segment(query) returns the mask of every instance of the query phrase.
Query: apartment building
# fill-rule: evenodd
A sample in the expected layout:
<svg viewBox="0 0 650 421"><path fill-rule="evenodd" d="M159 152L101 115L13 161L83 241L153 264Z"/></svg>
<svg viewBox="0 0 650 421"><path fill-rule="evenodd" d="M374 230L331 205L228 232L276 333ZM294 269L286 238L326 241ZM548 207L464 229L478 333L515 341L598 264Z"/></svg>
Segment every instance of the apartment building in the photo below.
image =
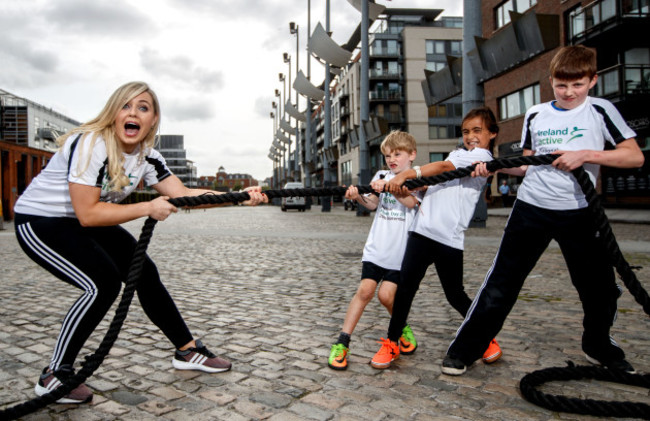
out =
<svg viewBox="0 0 650 421"><path fill-rule="evenodd" d="M316 128L316 175L322 168L321 156L326 153L337 174L337 184L359 184L359 144L360 130L364 130L369 148L369 161L371 174L383 168L384 162L379 145L391 130L409 131L418 141L418 156L415 163L419 165L446 158L447 154L457 146L460 133L460 123L462 116L460 97L448 99L434 108L427 107L421 84L426 70L435 71L442 69L447 64L447 56L461 55L462 33L462 17L440 17L441 9L386 9L377 21L372 25L369 36L369 120L361 128L360 107L360 53L337 75L331 89L332 148L324 152L320 138L324 118L323 104L314 113L314 124Z"/></svg>
<svg viewBox="0 0 650 421"><path fill-rule="evenodd" d="M477 44L477 50L467 54L484 88L485 104L495 110L501 130L498 138L496 156L503 157L521 154L519 147L524 113L532 105L554 99L549 80L548 67L551 59L561 46L581 44L596 49L599 81L590 94L608 99L615 104L627 122L638 133L636 138L646 157L646 163L642 169L615 169L603 167L598 187L605 204L628 206L650 206L650 108L647 104L650 97L650 41L648 37L638 36L650 22L649 0L606 0L588 1L566 0L485 0L481 2L483 38ZM516 188L520 180L509 176L508 183Z"/></svg>
<svg viewBox="0 0 650 421"><path fill-rule="evenodd" d="M15 95L0 88L0 217L9 220L13 219L13 207L18 197L22 193L32 180L48 162L57 148L55 141L59 136L80 125L80 123L45 106Z"/></svg>

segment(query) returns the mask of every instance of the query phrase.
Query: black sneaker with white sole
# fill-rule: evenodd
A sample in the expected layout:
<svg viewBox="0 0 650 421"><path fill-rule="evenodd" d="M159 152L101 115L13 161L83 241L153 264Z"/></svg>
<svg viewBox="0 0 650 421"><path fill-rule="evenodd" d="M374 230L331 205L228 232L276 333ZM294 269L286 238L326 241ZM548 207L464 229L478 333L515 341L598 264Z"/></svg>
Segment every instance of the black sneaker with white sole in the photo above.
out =
<svg viewBox="0 0 650 421"><path fill-rule="evenodd" d="M458 376L464 374L466 371L466 366L461 360L453 358L447 354L443 361L441 368L442 373L449 375Z"/></svg>
<svg viewBox="0 0 650 421"><path fill-rule="evenodd" d="M210 373L222 372L230 370L232 364L227 360L219 358L205 347L200 340L196 340L196 346L183 351L176 350L172 363L173 367L180 370L198 370Z"/></svg>
<svg viewBox="0 0 650 421"><path fill-rule="evenodd" d="M585 354L587 361L595 365L599 365L611 370L615 370L624 372L630 374L636 374L636 371L631 364L624 359L605 362L597 359L586 354Z"/></svg>
<svg viewBox="0 0 650 421"><path fill-rule="evenodd" d="M47 366L43 371L35 387L35 392L37 396L42 396L51 392L63 385L63 383L75 374L74 369L69 365L63 365L53 372ZM69 403L77 404L89 402L93 399L93 392L84 384L80 384L66 395L55 402L64 404Z"/></svg>

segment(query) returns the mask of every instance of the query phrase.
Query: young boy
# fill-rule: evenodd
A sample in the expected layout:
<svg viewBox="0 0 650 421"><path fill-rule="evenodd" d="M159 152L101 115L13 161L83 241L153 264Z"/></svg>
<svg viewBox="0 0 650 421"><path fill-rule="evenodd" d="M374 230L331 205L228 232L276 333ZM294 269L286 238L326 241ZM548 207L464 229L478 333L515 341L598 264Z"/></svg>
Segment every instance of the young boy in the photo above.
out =
<svg viewBox="0 0 650 421"><path fill-rule="evenodd" d="M572 282L581 299L584 313L582 347L588 361L613 369L634 373L634 369L625 359L624 353L609 335L617 310L616 301L622 292L615 281L612 265L589 210L587 201L570 172L583 165L594 184L601 165L624 168L640 167L645 160L635 140L636 135L627 125L614 106L607 100L589 97L588 92L597 82L594 52L582 46L569 46L561 49L552 60L550 66L550 82L554 91L555 101L533 106L526 112L521 144L525 155L555 153L561 156L550 165L522 167L503 171L512 174L525 175L495 259L483 283L442 364L442 372L449 375L462 375L470 364L481 356L481 351L499 331L515 303L524 281L552 239L558 242L566 262ZM474 175L487 176L485 165L480 164ZM616 148L604 151L606 142Z"/></svg>
<svg viewBox="0 0 650 421"><path fill-rule="evenodd" d="M350 302L338 340L332 345L327 365L336 370L345 370L348 364L347 360L350 338L366 306L373 297L379 283L378 299L391 315L395 294L400 277L399 272L407 238L407 231L417 211L419 200L417 194L406 193L393 195L383 191L386 183L396 175L409 168L416 156L416 143L413 136L405 132L393 131L382 142L381 149L386 165L391 169L378 171L371 182L372 188L380 194L376 196L371 194L359 195L358 190L355 186L350 186L345 195L347 199L355 200L369 210L377 210L363 252L361 281L357 291ZM405 355L415 351L417 345L410 328L407 324L403 329L400 344Z"/></svg>

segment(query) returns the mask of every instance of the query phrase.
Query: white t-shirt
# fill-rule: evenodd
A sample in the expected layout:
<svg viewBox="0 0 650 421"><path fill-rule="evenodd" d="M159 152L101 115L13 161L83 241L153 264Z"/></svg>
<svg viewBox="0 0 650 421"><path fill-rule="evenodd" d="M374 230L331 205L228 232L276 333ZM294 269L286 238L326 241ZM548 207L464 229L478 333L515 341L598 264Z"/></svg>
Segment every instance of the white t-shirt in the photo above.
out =
<svg viewBox="0 0 650 421"><path fill-rule="evenodd" d="M553 107L552 102L535 105L528 110L525 116L521 146L525 149L535 151L535 155L549 154L557 150L575 151L580 150L604 150L606 142L614 146L623 141L635 137L636 133L629 128L616 108L609 101L599 98L587 97L584 103L574 109L568 110L559 110ZM542 208L554 210L565 210L585 208L588 204L580 187L570 172L559 170L550 165L538 166L530 165L517 193L518 199ZM584 168L595 185L600 165L585 163Z"/></svg>
<svg viewBox="0 0 650 421"><path fill-rule="evenodd" d="M363 252L362 261L373 263L385 269L394 270L400 270L406 245L409 229L416 213L416 208L410 209L397 200L391 193L386 192L379 195L379 200L374 219ZM372 181L379 179L382 175L387 182L395 176L391 171L382 170L376 173Z"/></svg>
<svg viewBox="0 0 650 421"><path fill-rule="evenodd" d="M410 230L451 247L462 250L464 249L464 232L467 228L474 214L476 205L487 179L483 177L474 177L466 176L428 187L421 204L420 209ZM447 158L457 169L469 166L478 161L488 162L493 159L492 154L487 149L475 148L470 151L460 149L452 151Z"/></svg>
<svg viewBox="0 0 650 421"><path fill-rule="evenodd" d="M91 186L101 187L100 201L118 203L130 194L137 186L142 178L147 186L156 184L172 174L160 153L154 149L150 149L141 163L139 157L139 147L132 154L124 154L125 160L124 164L125 172L132 182L117 193L109 189L108 161L105 143L101 136L97 138L94 147L90 148L92 133L78 139L78 135L70 136L61 150L56 152L46 167L33 180L15 204L14 211L23 214L56 217L76 217L71 201L68 182ZM87 168L80 175L79 170L85 167L88 162Z"/></svg>

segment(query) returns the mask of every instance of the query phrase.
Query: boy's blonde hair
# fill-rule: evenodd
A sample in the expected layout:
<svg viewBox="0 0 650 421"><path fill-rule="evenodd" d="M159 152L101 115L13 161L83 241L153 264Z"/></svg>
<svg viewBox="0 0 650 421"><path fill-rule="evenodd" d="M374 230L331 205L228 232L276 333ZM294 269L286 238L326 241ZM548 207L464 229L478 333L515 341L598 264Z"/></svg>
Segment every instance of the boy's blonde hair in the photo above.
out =
<svg viewBox="0 0 650 421"><path fill-rule="evenodd" d="M150 149L154 146L160 122L160 105L156 94L146 83L137 81L124 84L113 93L98 116L91 120L63 135L57 139L57 143L61 149L68 138L78 133L82 134L79 151L83 153L83 148L88 147L91 151L100 135L105 141L108 160L108 170L111 190L118 191L129 185L131 181L125 173L123 166L125 161L120 143L115 133L114 122L119 111L131 100L141 94L147 92L152 96L154 113L158 117L154 125L142 142L138 156L143 160ZM88 168L90 161L90 154L87 162L80 161L76 169L77 173L81 174ZM88 143L86 138L89 133L93 134Z"/></svg>
<svg viewBox="0 0 650 421"><path fill-rule="evenodd" d="M416 142L415 138L410 134L406 132L396 130L390 132L382 142L380 147L382 154L386 154L386 150L388 147L391 151L400 150L410 153L416 151L417 151Z"/></svg>
<svg viewBox="0 0 650 421"><path fill-rule="evenodd" d="M552 59L550 65L550 74L552 78L563 80L575 80L580 79L586 76L591 80L596 74L597 68L596 59L596 55L593 50L581 45L567 46L560 49Z"/></svg>

